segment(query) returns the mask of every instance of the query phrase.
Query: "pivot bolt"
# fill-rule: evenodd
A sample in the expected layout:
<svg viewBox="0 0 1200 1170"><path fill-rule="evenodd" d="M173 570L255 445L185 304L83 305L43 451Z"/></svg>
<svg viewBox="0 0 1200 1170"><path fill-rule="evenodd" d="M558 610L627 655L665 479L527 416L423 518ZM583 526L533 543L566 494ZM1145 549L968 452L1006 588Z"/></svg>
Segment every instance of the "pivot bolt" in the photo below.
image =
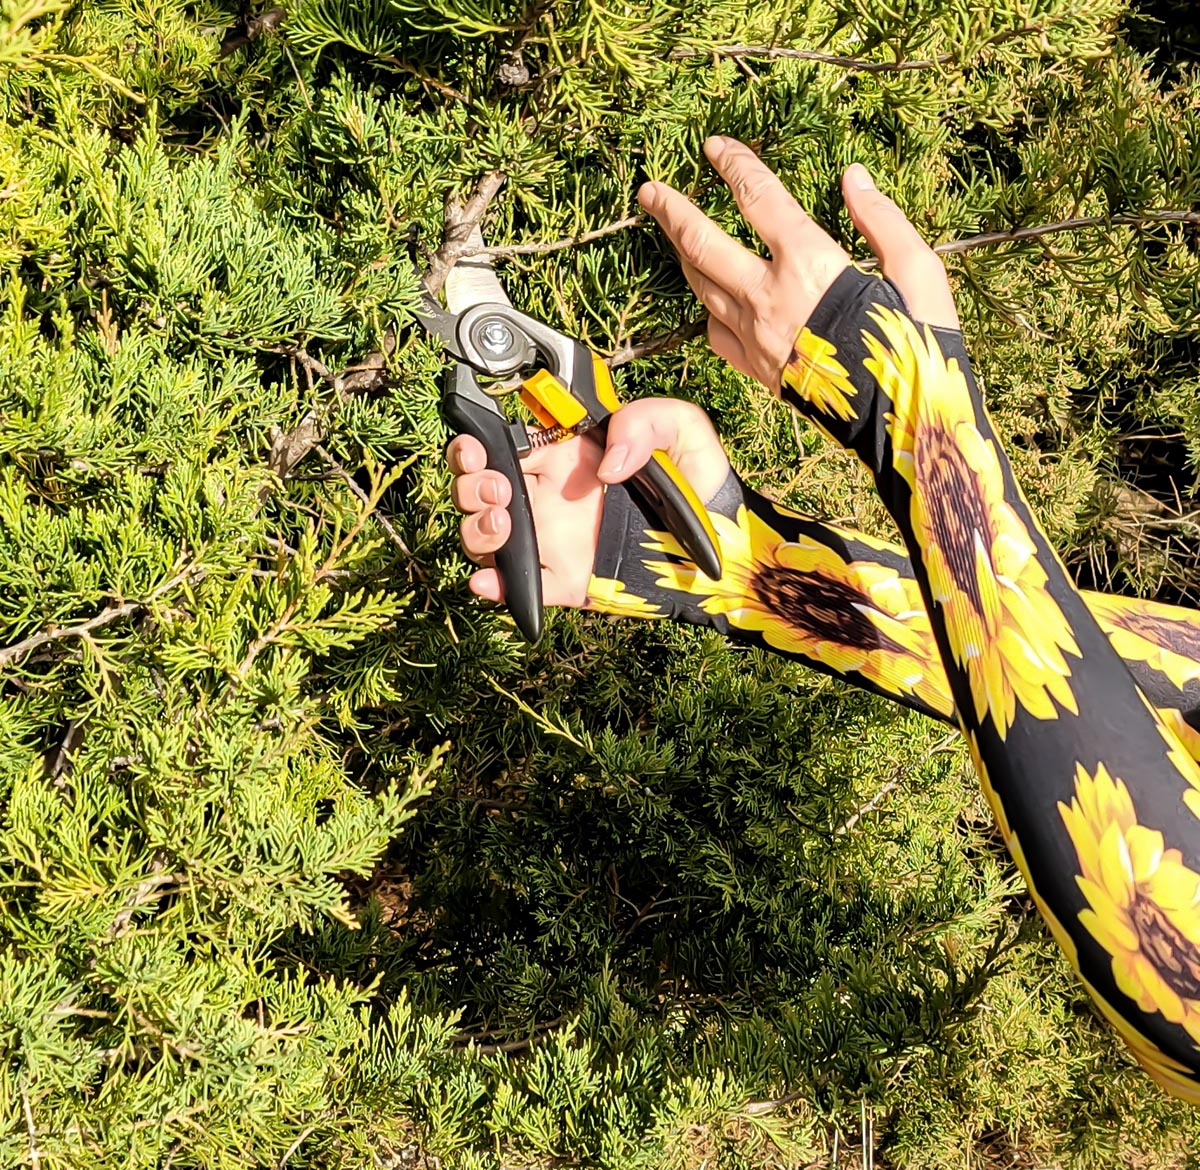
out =
<svg viewBox="0 0 1200 1170"><path fill-rule="evenodd" d="M482 350L493 356L500 356L510 351L514 345L515 339L512 330L500 320L493 319L484 323L480 328L477 335L479 345Z"/></svg>

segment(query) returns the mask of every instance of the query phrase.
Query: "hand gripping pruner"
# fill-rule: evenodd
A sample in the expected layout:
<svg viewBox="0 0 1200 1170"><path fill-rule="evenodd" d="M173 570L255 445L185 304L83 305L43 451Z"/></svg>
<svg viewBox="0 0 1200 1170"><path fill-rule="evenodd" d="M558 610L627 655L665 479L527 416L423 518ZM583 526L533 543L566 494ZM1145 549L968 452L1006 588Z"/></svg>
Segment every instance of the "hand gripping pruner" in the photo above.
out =
<svg viewBox="0 0 1200 1170"><path fill-rule="evenodd" d="M584 345L512 307L489 265L459 262L447 283L447 301L462 311L450 312L427 292L417 318L453 361L445 376L442 406L446 421L455 433L474 435L486 448L488 468L502 473L511 483L511 535L494 557L507 606L522 634L532 643L539 641L543 626L541 564L531 506L519 460L534 448L583 434L604 446L609 416L620 408L607 365ZM629 482L705 575L718 580L722 571L718 539L704 506L665 452L658 451ZM508 419L498 399L515 391L545 430L531 434L525 424Z"/></svg>

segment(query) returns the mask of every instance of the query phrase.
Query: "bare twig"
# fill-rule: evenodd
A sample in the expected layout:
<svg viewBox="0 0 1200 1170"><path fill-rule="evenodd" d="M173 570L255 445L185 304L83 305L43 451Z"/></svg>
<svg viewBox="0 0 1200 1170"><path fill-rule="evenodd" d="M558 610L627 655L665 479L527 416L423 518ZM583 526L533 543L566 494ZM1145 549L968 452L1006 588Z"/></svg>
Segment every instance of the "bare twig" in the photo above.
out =
<svg viewBox="0 0 1200 1170"><path fill-rule="evenodd" d="M31 1170L41 1170L40 1154L30 1100L27 1091L22 1087L21 1094L23 1111L25 1119L29 1141L29 1154Z"/></svg>
<svg viewBox="0 0 1200 1170"><path fill-rule="evenodd" d="M122 907L115 916L109 930L110 936L114 938L120 937L128 928L134 914L139 908L159 900L168 892L165 887L180 887L186 880L186 875L179 873L164 874L160 872L164 867L164 861L161 855L156 855L152 860L150 868L153 875L140 882L131 890Z"/></svg>
<svg viewBox="0 0 1200 1170"><path fill-rule="evenodd" d="M1078 217L1044 224L1018 228L1006 231L993 231L935 245L934 251L941 255L957 254L983 247L1038 238L1056 233L1111 225L1145 227L1163 223L1180 223L1200 225L1200 211L1161 209L1132 214L1122 214L1107 216Z"/></svg>
<svg viewBox="0 0 1200 1170"><path fill-rule="evenodd" d="M891 61L870 61L865 59L781 46L733 44L701 49L678 47L667 56L672 60L685 60L717 57L737 59L749 57L765 59L788 59L801 60L833 66L851 72L880 74L927 70L956 63L959 59L958 55L948 52L926 59ZM1027 24L1018 28L1004 30L986 39L979 48L992 47L1012 40L1045 33L1045 26L1041 24Z"/></svg>
<svg viewBox="0 0 1200 1170"><path fill-rule="evenodd" d="M281 25L286 18L286 10L276 7L245 21L240 32L231 31L221 43L219 54L222 58L231 55L262 35L272 31Z"/></svg>
<svg viewBox="0 0 1200 1170"><path fill-rule="evenodd" d="M313 448L319 456L349 488L354 495L365 505L371 507L371 502L369 496L340 462L335 459L322 445L318 444ZM392 541L407 557L412 558L411 551L388 518L376 509L373 513L374 518Z"/></svg>
<svg viewBox="0 0 1200 1170"><path fill-rule="evenodd" d="M87 638L96 630L146 609L157 599L186 581L199 575L202 571L195 565L191 565L158 586L144 600L126 602L107 608L88 620L73 626L61 627L52 627L11 646L0 649L0 668L5 667L44 645L71 638Z"/></svg>
<svg viewBox="0 0 1200 1170"><path fill-rule="evenodd" d="M956 730L948 733L914 763L900 770L869 800L847 819L835 832L834 836L842 836L851 831L861 818L876 810L891 792L898 787L929 760L935 754L945 750L960 736Z"/></svg>
<svg viewBox="0 0 1200 1170"><path fill-rule="evenodd" d="M393 56L383 56L376 59L401 72L407 73L444 96L449 97L464 104L470 104L470 100L464 93L450 85L428 74L411 64Z"/></svg>
<svg viewBox="0 0 1200 1170"><path fill-rule="evenodd" d="M299 1149L303 1143L316 1129L317 1125L309 1125L302 1130L282 1157L278 1164L277 1170L285 1170L291 1158Z"/></svg>
<svg viewBox="0 0 1200 1170"><path fill-rule="evenodd" d="M643 223L647 217L640 214L633 214L599 228L588 231L576 236L553 241L506 245L485 248L468 254L473 255L485 255L492 258L499 258L523 255L544 254L579 246Z"/></svg>
<svg viewBox="0 0 1200 1170"><path fill-rule="evenodd" d="M501 1034L500 1030L490 1030L473 1033L462 1033L453 1038L452 1043L458 1046L474 1045L477 1052L483 1055L502 1054L513 1055L527 1050L535 1045L544 1041L567 1025L569 1017L561 1016L544 1023L534 1025L528 1037L496 1044L487 1043L481 1044L476 1042L481 1038Z"/></svg>
<svg viewBox="0 0 1200 1170"><path fill-rule="evenodd" d="M780 1107L800 1099L805 1093L798 1091L793 1091L774 1099L750 1102L743 1107L742 1112L748 1115L755 1116L766 1114Z"/></svg>
<svg viewBox="0 0 1200 1170"><path fill-rule="evenodd" d="M650 338L635 344L627 344L620 347L606 360L610 368L617 368L632 361L671 350L703 334L707 328L708 318L706 316L695 320L686 322L665 334Z"/></svg>

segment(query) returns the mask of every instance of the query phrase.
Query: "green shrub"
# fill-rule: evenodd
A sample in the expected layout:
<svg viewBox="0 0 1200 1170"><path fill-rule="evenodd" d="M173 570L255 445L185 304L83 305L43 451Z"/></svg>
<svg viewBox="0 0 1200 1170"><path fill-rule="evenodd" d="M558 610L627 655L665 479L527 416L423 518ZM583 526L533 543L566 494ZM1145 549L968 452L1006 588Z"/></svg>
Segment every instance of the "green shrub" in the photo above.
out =
<svg viewBox="0 0 1200 1170"><path fill-rule="evenodd" d="M286 13L206 0L5 0L0 7L0 977L0 1164L35 1168L852 1166L865 1148L893 1167L1191 1165L1200 1125L1150 1086L1092 1011L1043 931L994 833L964 755L941 728L795 666L687 630L558 614L540 648L524 647L504 617L469 600L441 454L440 355L408 329L419 274L445 270L464 203L481 216L514 300L612 356L625 395L681 393L710 409L745 475L795 505L887 531L856 468L679 330L697 311L660 237L629 217L642 178L670 180L744 234L698 151L713 130L751 140L807 207L860 256L837 195L840 168L863 160L935 242L1078 220L1021 242L976 242L950 259L979 371L1036 508L1083 581L1190 599L1197 549L1188 503L1199 446L1196 225L1162 217L1200 202L1200 90L1175 13L1168 33L1116 0L908 0L891 8L858 0L502 4L499 0L298 0Z"/></svg>

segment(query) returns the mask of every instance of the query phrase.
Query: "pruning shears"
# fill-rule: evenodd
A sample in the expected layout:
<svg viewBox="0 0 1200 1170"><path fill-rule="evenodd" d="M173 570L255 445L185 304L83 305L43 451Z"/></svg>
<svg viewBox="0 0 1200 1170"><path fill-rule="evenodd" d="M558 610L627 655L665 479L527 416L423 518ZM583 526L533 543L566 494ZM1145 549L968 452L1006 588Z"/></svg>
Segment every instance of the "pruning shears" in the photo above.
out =
<svg viewBox="0 0 1200 1170"><path fill-rule="evenodd" d="M579 341L512 307L489 263L458 262L446 281L447 309L427 292L416 317L452 361L445 374L442 407L446 421L456 434L471 434L485 446L488 468L504 474L513 488L508 506L512 534L495 556L506 605L523 635L531 644L539 641L543 627L541 564L530 500L519 461L533 449L583 434L604 447L609 417L620 408L609 370L601 358ZM720 579L722 568L717 535L701 501L666 453L660 450L628 483L702 571L712 579ZM524 422L509 420L499 400L515 392L544 430L530 432Z"/></svg>

